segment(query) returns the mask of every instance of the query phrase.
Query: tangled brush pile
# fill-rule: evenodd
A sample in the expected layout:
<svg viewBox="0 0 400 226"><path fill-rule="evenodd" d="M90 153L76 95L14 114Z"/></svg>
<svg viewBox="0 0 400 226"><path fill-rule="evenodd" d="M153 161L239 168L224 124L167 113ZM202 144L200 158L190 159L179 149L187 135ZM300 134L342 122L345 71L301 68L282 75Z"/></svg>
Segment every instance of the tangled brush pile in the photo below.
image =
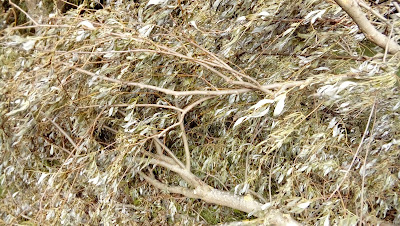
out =
<svg viewBox="0 0 400 226"><path fill-rule="evenodd" d="M354 225L360 222L371 224L386 223L400 224L399 181L400 177L399 116L398 61L396 57L380 54L381 49L368 42L337 4L326 1L244 1L170 1L166 0L134 1L110 1L99 9L89 9L91 3L43 17L31 26L10 26L2 32L0 53L0 198L0 220L6 224L135 224L213 224L254 218L253 222L283 224L296 221L308 225Z"/></svg>

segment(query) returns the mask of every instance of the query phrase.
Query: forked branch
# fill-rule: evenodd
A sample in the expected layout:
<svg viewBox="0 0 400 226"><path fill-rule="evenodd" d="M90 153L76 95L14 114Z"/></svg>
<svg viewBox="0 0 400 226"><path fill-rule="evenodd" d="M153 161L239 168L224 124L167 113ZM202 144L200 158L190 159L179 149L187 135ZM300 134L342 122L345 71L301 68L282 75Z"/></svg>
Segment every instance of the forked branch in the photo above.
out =
<svg viewBox="0 0 400 226"><path fill-rule="evenodd" d="M267 225L291 225L296 226L300 224L294 220L288 215L283 214L277 210L271 210L263 213L262 204L255 200L232 194L232 193L213 188L202 181L200 179L185 168L170 161L168 163L161 160L149 159L146 161L152 165L160 166L168 169L180 175L192 188L189 188L177 186L170 186L161 182L153 177L150 173L150 176L143 172L138 172L141 177L145 179L148 183L161 190L171 193L180 194L188 198L201 199L209 203L225 206L251 214L255 216L262 217ZM164 159L170 157L164 156Z"/></svg>

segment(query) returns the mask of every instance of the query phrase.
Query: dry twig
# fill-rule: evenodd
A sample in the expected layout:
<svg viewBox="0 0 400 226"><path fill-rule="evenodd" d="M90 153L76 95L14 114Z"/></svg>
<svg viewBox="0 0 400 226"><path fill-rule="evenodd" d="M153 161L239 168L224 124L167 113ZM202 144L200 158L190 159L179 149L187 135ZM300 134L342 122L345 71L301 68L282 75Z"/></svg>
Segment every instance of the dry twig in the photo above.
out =
<svg viewBox="0 0 400 226"><path fill-rule="evenodd" d="M333 191L329 197L329 199L331 199L335 193L339 191L340 188L348 176L352 167L354 164L360 151L366 136L369 129L370 122L375 109L375 104L373 104L371 110L365 130L362 137L360 141L360 143L355 154L354 155L349 167L346 171L346 172L340 184L338 184L336 189Z"/></svg>

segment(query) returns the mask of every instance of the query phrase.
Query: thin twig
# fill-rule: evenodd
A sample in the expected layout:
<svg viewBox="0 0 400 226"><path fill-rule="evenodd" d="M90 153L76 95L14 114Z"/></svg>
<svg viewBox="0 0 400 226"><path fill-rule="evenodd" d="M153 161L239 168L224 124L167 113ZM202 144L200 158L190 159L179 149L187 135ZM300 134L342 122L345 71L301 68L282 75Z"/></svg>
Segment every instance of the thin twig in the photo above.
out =
<svg viewBox="0 0 400 226"><path fill-rule="evenodd" d="M144 52L150 52L169 55L175 56L180 58L189 60L198 64L206 68L215 73L229 83L238 85L242 85L253 88L257 89L261 89L261 90L270 94L269 91L263 90L261 85L255 80L249 76L242 73L236 71L227 65L223 65L216 63L211 62L204 60L191 57L173 51L166 47L153 44L157 47L165 51L160 50L144 49L138 49L123 51L112 51L90 52L84 51L74 52L72 53L85 54L96 54L117 53L121 53ZM239 81L234 81L212 67L222 68L227 70L231 72ZM242 81L239 76L239 75L246 78L254 83L254 84ZM65 51L56 51L59 52L67 52Z"/></svg>
<svg viewBox="0 0 400 226"><path fill-rule="evenodd" d="M272 175L274 164L275 159L277 151L275 151L275 152L272 159L271 164L269 175L269 179L268 177L269 182L268 186L269 192L269 198L271 204L272 202L272 191L271 187L272 181Z"/></svg>
<svg viewBox="0 0 400 226"><path fill-rule="evenodd" d="M97 54L118 53L136 53L134 52L141 53L146 52L153 53L169 55L174 56L191 61L193 62L206 64L210 66L218 67L219 68L224 68L219 64L200 59L193 58L179 53L168 51L157 50L149 49L132 49L134 50L107 51L98 51L94 52L86 51L56 51L56 53L63 53L90 54ZM120 36L122 36L118 34L114 34ZM157 46L155 47L159 47L161 46Z"/></svg>
<svg viewBox="0 0 400 226"><path fill-rule="evenodd" d="M209 51L205 48L200 45L197 44L197 43L190 39L189 42L196 47L200 49L206 53L210 56L215 60L225 67L227 69L231 67L228 65L222 60L213 53Z"/></svg>
<svg viewBox="0 0 400 226"><path fill-rule="evenodd" d="M248 192L252 195L256 197L265 204L266 202L267 204L267 200L261 195L254 191L250 189L248 189Z"/></svg>
<svg viewBox="0 0 400 226"><path fill-rule="evenodd" d="M178 118L181 123L180 122L180 127L182 134L182 139L184 147L185 154L186 160L186 168L189 172L191 169L191 156L190 152L189 147L187 136L185 129L184 120L184 115L180 112L178 112ZM178 102L176 99L175 104L177 106L178 106Z"/></svg>
<svg viewBox="0 0 400 226"><path fill-rule="evenodd" d="M141 158L136 160L137 162L141 162L143 161L147 162L152 165L157 165L163 167L172 171L178 174L188 183L192 186L194 187L198 187L204 185L205 183L198 178L189 171L187 170L183 167L179 165L173 164L170 163L159 159L149 158Z"/></svg>
<svg viewBox="0 0 400 226"><path fill-rule="evenodd" d="M174 160L180 167L185 168L184 164L180 161L172 151L162 142L156 137L153 138L155 142L161 146Z"/></svg>
<svg viewBox="0 0 400 226"><path fill-rule="evenodd" d="M150 52L164 54L171 55L183 58L194 62L204 67L217 75L223 79L228 83L235 85L239 85L244 86L249 88L258 89L271 95L272 92L260 85L257 81L246 75L241 73L237 72L231 68L226 68L218 64L217 64L203 60L190 57L180 54L180 53L168 51L170 49L165 47L157 46L158 47L167 50L167 51L156 50L146 49L138 49L126 51L114 51L92 52L74 52L72 53L85 54L97 54L114 53L118 53L141 52ZM239 81L235 81L230 78L214 68L213 67L223 68L229 71L238 78ZM245 77L253 82L254 84L247 82L242 81L238 75ZM60 52L64 52L66 51L57 51Z"/></svg>
<svg viewBox="0 0 400 226"><path fill-rule="evenodd" d="M10 31L15 30L19 30L35 28L42 27L59 28L72 28L75 26L63 25L55 25L43 24L39 24L37 25L21 26L19 26L7 28L4 30L2 31L12 30Z"/></svg>
<svg viewBox="0 0 400 226"><path fill-rule="evenodd" d="M160 154L156 154L143 150L141 150L141 153L147 156L158 160L163 161L169 164L174 165L176 164L176 161L172 159L173 158L167 156L163 154L159 155Z"/></svg>
<svg viewBox="0 0 400 226"><path fill-rule="evenodd" d="M185 154L186 160L186 169L190 171L191 165L191 155L190 153L188 141L186 131L185 133L184 118L181 119L180 127L182 134L182 139L184 147ZM178 113L178 118L184 117L185 116L180 113Z"/></svg>
<svg viewBox="0 0 400 226"><path fill-rule="evenodd" d="M258 84L253 84L248 82L240 81L235 81L226 76L217 70L206 64L200 62L196 62L211 71L222 78L228 83L235 85L238 85L246 87L260 90L271 95L272 94L274 94L270 91L265 89L257 83Z"/></svg>
<svg viewBox="0 0 400 226"><path fill-rule="evenodd" d="M225 190L225 191L229 191L229 190L221 180L217 177L204 171L201 171L208 176L209 176L213 178L219 182L223 187ZM203 179L206 180L206 179L207 178Z"/></svg>
<svg viewBox="0 0 400 226"><path fill-rule="evenodd" d="M154 140L154 144L156 149L157 154L161 156L163 155L163 150L160 144ZM154 129L153 132L155 135L157 131ZM159 138L155 137L152 139L156 138L157 139Z"/></svg>
<svg viewBox="0 0 400 226"><path fill-rule="evenodd" d="M97 75L93 73L86 70L74 67L72 68L82 73L107 81L126 85L133 86L143 89L149 89L161 92L170 95L179 96L200 95L219 95L234 94L238 94L250 91L252 90L247 88L229 90L213 91L204 91L200 90L196 91L176 91L168 89L162 88L156 86L148 85L140 83L132 82L128 82L121 80L110 78L105 76Z"/></svg>
<svg viewBox="0 0 400 226"><path fill-rule="evenodd" d="M200 64L201 62L204 66L204 64L220 68L225 68L224 66L219 63L216 63L205 60L195 58L185 55L179 53L174 51L167 47L155 44L155 43L152 44L159 48L164 50L163 52L169 55L171 55L179 57L183 59L186 59ZM237 77L236 77L239 81L241 79Z"/></svg>
<svg viewBox="0 0 400 226"><path fill-rule="evenodd" d="M368 156L369 152L370 146L373 140L373 137L370 137L370 141L366 149L366 153L364 159L362 170L362 179L361 192L360 209L360 221L359 225L362 226L363 215L364 197L364 191L365 177L367 161ZM372 127L371 131L373 131L376 119L376 113L377 111L375 110L373 127ZM374 106L376 104L375 100L374 102Z"/></svg>
<svg viewBox="0 0 400 226"><path fill-rule="evenodd" d="M210 96L212 97L206 97L199 100L189 105L183 109L182 116L178 122L170 126L164 130L159 134L156 136L159 137L159 138L163 136L170 130L180 125L183 121L185 115L192 109L199 104L209 99L214 98L214 96Z"/></svg>
<svg viewBox="0 0 400 226"><path fill-rule="evenodd" d="M50 119L45 116L44 117L48 120L63 134L73 146L76 150L79 150L79 147L78 146L70 136L58 125L55 121Z"/></svg>
<svg viewBox="0 0 400 226"><path fill-rule="evenodd" d="M245 171L244 180L246 184L248 180L249 161L249 154L250 150L247 150L247 152L245 162Z"/></svg>
<svg viewBox="0 0 400 226"><path fill-rule="evenodd" d="M386 58L388 53L389 42L389 40L386 44L385 50L383 58L383 59L384 64L386 62ZM390 33L388 37L390 41L393 33L394 27L394 26L392 23L390 26L391 30L390 28Z"/></svg>
<svg viewBox="0 0 400 226"><path fill-rule="evenodd" d="M57 148L63 151L68 153L69 155L73 155L71 154L73 153L68 150L56 144L48 138L44 136L41 136L41 138L45 139L48 143Z"/></svg>
<svg viewBox="0 0 400 226"><path fill-rule="evenodd" d="M358 0L358 4L362 7L369 11L373 14L383 22L384 22L389 25L390 25L389 21L382 15L380 13L373 9L364 2L359 0Z"/></svg>
<svg viewBox="0 0 400 226"><path fill-rule="evenodd" d="M39 26L40 24L34 20L31 16L17 5L10 0L9 1L9 2L12 6L16 8L26 15L36 26Z"/></svg>
<svg viewBox="0 0 400 226"><path fill-rule="evenodd" d="M238 72L232 74L234 74L239 81L235 81L231 79L230 78L214 68L212 67L217 67L227 69L219 65L211 62L186 56L179 53L170 51L168 48L156 45L160 48L167 50L166 51L146 49L138 49L126 51L114 51L92 52L72 52L80 54L78 53L86 54L90 53L93 54L116 53L140 52L150 52L163 54L176 56L185 59L192 61L202 66L211 71L223 79L228 83L235 85L239 85L251 88L258 89L269 94L271 94L271 92L267 90L263 90L262 86L261 86L256 82L255 83L257 84L253 84L248 82L241 81L240 77L237 77ZM230 68L229 71L234 72L234 70ZM245 76L247 76L243 74L239 75ZM253 78L252 81L255 81Z"/></svg>
<svg viewBox="0 0 400 226"><path fill-rule="evenodd" d="M116 133L117 135L118 131L108 126L104 125L103 124L103 128L104 128L114 133L115 135Z"/></svg>
<svg viewBox="0 0 400 226"><path fill-rule="evenodd" d="M344 60L348 60L363 61L372 60L376 58L377 57L359 56L352 56L348 55L346 56L334 55L330 55L324 54L317 57L325 59ZM279 56L298 57L300 56L305 57L310 57L314 55L310 54L294 54L290 53L272 52L265 52L261 54L263 55L272 56ZM248 52L244 52L241 54L246 53Z"/></svg>
<svg viewBox="0 0 400 226"><path fill-rule="evenodd" d="M336 192L338 192L342 184L343 184L347 177L357 157L359 152L360 152L362 145L368 131L368 130L371 120L375 108L375 104L372 105L371 113L370 113L368 121L364 132L359 145L356 152L353 157L352 161L344 176L342 180L335 190L332 193L329 197L328 199L331 199Z"/></svg>

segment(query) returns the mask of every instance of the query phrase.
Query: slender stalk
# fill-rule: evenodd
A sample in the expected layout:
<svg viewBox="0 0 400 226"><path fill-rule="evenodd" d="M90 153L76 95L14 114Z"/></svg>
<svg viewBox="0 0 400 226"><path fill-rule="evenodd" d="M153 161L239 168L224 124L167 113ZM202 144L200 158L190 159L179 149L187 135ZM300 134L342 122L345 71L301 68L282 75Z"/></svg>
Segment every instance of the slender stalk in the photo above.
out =
<svg viewBox="0 0 400 226"><path fill-rule="evenodd" d="M369 116L367 124L362 137L359 145L356 152L353 157L352 161L350 164L349 168L347 169L345 174L342 180L335 190L332 193L329 197L329 199L331 199L335 193L339 191L340 188L348 176L352 167L354 164L360 151L366 136L371 120L375 107L375 103L372 107L371 112Z"/></svg>
<svg viewBox="0 0 400 226"><path fill-rule="evenodd" d="M9 1L10 5L11 5L16 8L20 11L26 15L26 17L27 17L37 26L41 25L35 20L26 12L21 8L10 0Z"/></svg>

